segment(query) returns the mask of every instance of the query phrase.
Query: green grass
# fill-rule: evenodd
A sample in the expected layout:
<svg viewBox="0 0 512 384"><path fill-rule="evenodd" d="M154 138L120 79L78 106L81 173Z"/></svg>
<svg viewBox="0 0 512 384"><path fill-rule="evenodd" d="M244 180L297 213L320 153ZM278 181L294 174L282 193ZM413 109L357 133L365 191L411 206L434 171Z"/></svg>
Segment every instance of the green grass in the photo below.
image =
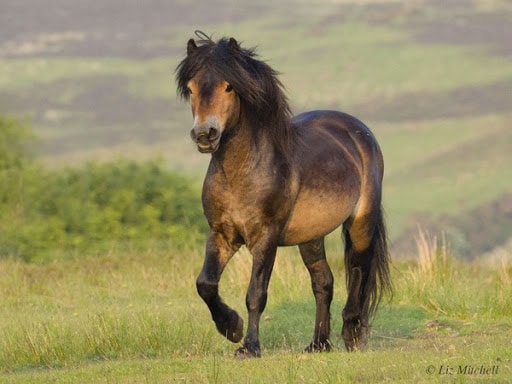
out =
<svg viewBox="0 0 512 384"><path fill-rule="evenodd" d="M349 355L343 352L338 352L329 354L307 355L296 353L273 355L262 360L236 361L229 357L208 356L197 358L188 358L137 360L128 362L110 361L62 370L48 370L37 374L26 372L16 376L16 383L50 382L63 383L89 382L140 383L171 383L175 382L194 383L267 383L271 382L290 383L326 383L387 382L408 383L412 381L421 383L442 382L487 382L505 382L511 377L510 364L503 363L503 356L507 356L508 346L503 342L491 352L480 352L486 345L478 336L455 344L447 344L440 339L426 341L416 344L414 349L373 352ZM498 375L443 375L438 372L448 367L453 368L456 373L460 364L461 368L467 365L491 367L498 366ZM411 359L411 354L421 354L421 359ZM432 365L436 373L430 374L425 373Z"/></svg>
<svg viewBox="0 0 512 384"><path fill-rule="evenodd" d="M333 342L336 350L332 353L307 355L300 353L310 340L314 318L314 302L307 273L295 249L280 250L270 287L268 305L261 324L262 360L236 361L232 355L235 346L218 335L206 307L195 292L194 281L201 264L201 249L192 249L187 253L171 250L167 252L149 249L146 253L108 254L39 265L6 260L0 261L0 382L114 382L123 383L146 382L234 382L267 382L273 378L279 382L320 382L383 381L404 382L413 379L424 383L432 379L424 371L429 366L472 364L501 366L498 382L512 375L508 341L512 335L511 268L506 266L491 268L478 264L465 264L439 252L433 258L414 263L397 263L393 269L396 292L393 302L383 305L373 324L371 342L366 352L346 354L339 334L345 293L341 256L332 257L330 261L336 277L335 298L332 309ZM221 281L221 291L225 300L246 318L244 299L252 261L244 249L229 264Z"/></svg>

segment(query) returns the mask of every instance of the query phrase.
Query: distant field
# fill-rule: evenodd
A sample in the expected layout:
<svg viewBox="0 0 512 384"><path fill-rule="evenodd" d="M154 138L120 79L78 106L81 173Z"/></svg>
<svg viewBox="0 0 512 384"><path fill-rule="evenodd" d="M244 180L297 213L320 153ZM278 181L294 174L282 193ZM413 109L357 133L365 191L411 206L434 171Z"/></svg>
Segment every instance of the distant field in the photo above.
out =
<svg viewBox="0 0 512 384"><path fill-rule="evenodd" d="M224 35L235 36L245 46L257 46L261 56L281 72L294 111L321 108L341 109L356 115L369 124L382 144L386 161L385 202L392 239L407 243L400 249L409 249L419 216L453 222L472 210L481 208L511 192L512 137L509 128L512 115L512 68L510 64L512 31L512 8L507 1L448 2L424 1L308 2L257 3L197 2L193 7L182 1L142 1L132 6L122 6L118 0L84 6L85 2L62 3L57 10L39 3L6 1L0 16L0 31L4 37L0 45L0 112L27 116L41 139L34 149L48 166L77 165L92 159L163 157L171 168L201 177L209 158L198 155L187 137L191 121L188 108L175 96L174 68L183 56L186 41L198 27L216 38ZM473 234L466 228L441 228L435 229L470 245ZM512 226L512 208L503 212L506 222L504 230L510 233ZM488 248L500 237L490 236Z"/></svg>

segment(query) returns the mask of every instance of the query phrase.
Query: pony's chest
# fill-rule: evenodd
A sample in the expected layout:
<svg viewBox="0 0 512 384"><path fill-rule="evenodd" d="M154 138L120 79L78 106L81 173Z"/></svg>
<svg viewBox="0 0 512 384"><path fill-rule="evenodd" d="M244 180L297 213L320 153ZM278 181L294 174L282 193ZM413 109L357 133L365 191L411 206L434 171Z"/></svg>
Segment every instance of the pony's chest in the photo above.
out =
<svg viewBox="0 0 512 384"><path fill-rule="evenodd" d="M204 212L210 224L214 226L227 224L236 228L243 232L244 230L254 226L258 226L270 218L276 216L274 205L282 196L283 188L268 180L257 180L246 178L228 182L223 177L211 177L206 179L203 188L203 196L202 194Z"/></svg>

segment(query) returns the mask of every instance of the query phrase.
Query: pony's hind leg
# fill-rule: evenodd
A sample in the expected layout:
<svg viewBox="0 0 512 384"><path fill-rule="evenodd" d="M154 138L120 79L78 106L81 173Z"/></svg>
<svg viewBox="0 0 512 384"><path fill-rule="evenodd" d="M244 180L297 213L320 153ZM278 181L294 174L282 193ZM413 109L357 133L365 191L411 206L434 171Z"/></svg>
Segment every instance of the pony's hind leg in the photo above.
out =
<svg viewBox="0 0 512 384"><path fill-rule="evenodd" d="M369 315L368 311L364 308L362 287L364 287L363 279L367 279L366 273L363 273L364 268L360 266L351 266L347 273L349 274L348 293L347 302L342 313L343 320L342 337L348 351L353 351L362 350L368 342L368 329Z"/></svg>
<svg viewBox="0 0 512 384"><path fill-rule="evenodd" d="M330 326L330 306L333 295L333 276L330 268L327 262L324 247L324 239L322 238L298 245L303 260L311 276L312 289L315 297L316 305L316 316L313 340L305 350L308 352L321 351L329 351L331 347L329 342Z"/></svg>
<svg viewBox="0 0 512 384"><path fill-rule="evenodd" d="M363 216L359 219L355 220L343 229L345 237L345 261L347 280L348 298L342 313L343 321L342 336L348 351L362 350L367 343L369 335L369 319L374 314L383 292L391 292L391 286L388 263L389 263L386 241L385 228L380 207L370 215Z"/></svg>

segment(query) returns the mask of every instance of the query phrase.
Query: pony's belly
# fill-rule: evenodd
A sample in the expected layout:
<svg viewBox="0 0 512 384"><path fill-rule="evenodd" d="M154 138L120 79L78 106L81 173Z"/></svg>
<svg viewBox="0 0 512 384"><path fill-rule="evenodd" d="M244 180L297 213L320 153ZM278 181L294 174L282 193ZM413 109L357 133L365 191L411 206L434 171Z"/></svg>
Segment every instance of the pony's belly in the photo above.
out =
<svg viewBox="0 0 512 384"><path fill-rule="evenodd" d="M282 245L294 245L310 241L325 236L337 228L352 214L355 203L344 201L337 196L336 198L325 198L311 200L305 199L297 202L282 236L281 241Z"/></svg>

